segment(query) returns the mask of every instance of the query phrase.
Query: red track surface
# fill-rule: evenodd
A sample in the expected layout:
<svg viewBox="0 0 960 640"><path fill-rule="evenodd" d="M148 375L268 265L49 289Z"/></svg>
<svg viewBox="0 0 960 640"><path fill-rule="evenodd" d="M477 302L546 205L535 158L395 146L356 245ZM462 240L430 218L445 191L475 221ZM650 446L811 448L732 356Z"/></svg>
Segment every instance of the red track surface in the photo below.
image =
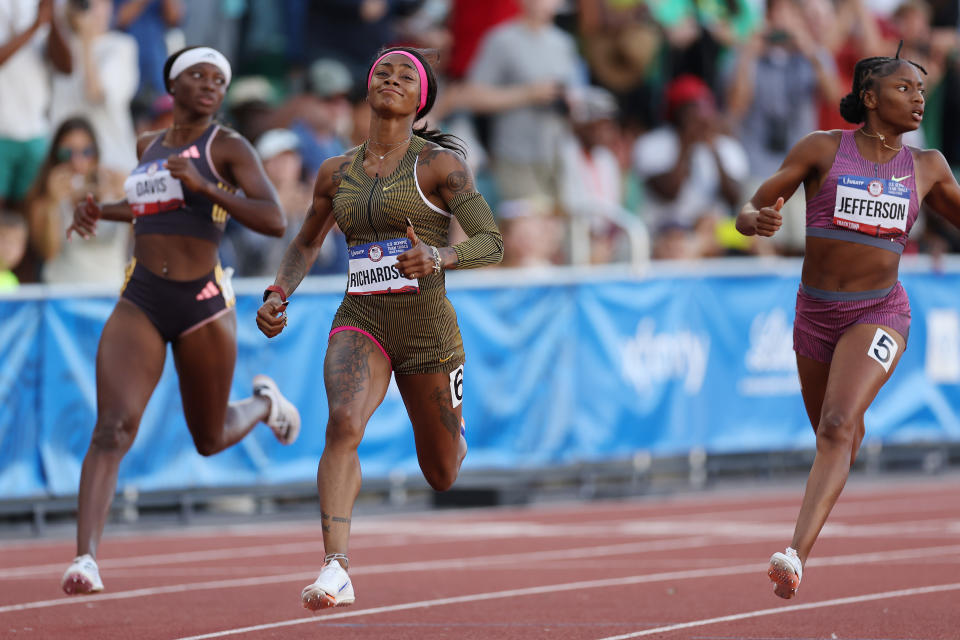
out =
<svg viewBox="0 0 960 640"><path fill-rule="evenodd" d="M850 483L810 557L798 598L786 602L775 597L765 574L767 557L788 544L802 491L705 492L681 497L512 509L455 511L354 518L351 557L357 604L313 615L299 607L299 590L314 579L322 556L318 524L298 523L174 530L154 535L106 536L99 561L107 591L100 595L68 598L59 591L59 578L73 554L71 541L13 541L0 544L0 638L132 639L219 638L482 639L542 638L582 640L645 637L709 640L756 639L957 640L960 636L960 484L955 476L918 482Z"/></svg>

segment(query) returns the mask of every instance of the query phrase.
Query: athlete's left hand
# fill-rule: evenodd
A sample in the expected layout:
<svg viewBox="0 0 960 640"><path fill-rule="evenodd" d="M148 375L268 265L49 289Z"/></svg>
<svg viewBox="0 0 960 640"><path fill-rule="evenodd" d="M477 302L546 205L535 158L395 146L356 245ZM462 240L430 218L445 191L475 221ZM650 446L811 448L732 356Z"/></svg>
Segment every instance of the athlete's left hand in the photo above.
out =
<svg viewBox="0 0 960 640"><path fill-rule="evenodd" d="M167 158L166 165L171 174L171 176L179 180L186 189L196 192L202 191L203 187L207 182L190 159L180 156L172 155Z"/></svg>
<svg viewBox="0 0 960 640"><path fill-rule="evenodd" d="M434 264L432 248L425 243L420 242L409 219L406 233L413 247L397 257L397 266L402 275L407 278L413 279L430 275L434 272Z"/></svg>

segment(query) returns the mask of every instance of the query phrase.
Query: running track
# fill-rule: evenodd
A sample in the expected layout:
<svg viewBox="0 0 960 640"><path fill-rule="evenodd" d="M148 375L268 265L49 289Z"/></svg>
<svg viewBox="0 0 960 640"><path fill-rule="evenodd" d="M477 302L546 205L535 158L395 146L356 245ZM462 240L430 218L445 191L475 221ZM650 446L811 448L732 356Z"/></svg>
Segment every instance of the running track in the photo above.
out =
<svg viewBox="0 0 960 640"><path fill-rule="evenodd" d="M0 638L139 639L264 638L385 639L528 639L615 640L646 637L709 640L756 639L957 640L960 628L960 477L948 475L924 480L851 481L820 538L796 600L777 599L765 574L767 557L788 543L803 488L710 491L666 498L382 516L359 516L354 520L351 556L357 604L313 615L299 607L299 590L314 579L322 553L317 524L300 522L172 530L149 534L106 536L99 560L107 591L100 595L68 598L59 593L59 577L73 555L71 540L27 540L0 542Z"/></svg>

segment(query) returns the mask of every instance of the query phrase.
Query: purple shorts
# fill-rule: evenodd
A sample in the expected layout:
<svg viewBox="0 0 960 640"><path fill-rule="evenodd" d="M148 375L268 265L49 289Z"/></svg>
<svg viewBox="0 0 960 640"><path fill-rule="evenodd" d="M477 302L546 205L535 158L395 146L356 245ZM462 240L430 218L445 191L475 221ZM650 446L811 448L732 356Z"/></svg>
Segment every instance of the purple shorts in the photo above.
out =
<svg viewBox="0 0 960 640"><path fill-rule="evenodd" d="M858 324L875 324L890 328L900 334L906 343L909 333L911 315L908 297L901 283L897 283L887 290L852 292L831 292L800 285L797 297L794 327L794 349L797 354L825 363L830 363L836 345L842 335L852 326Z"/></svg>

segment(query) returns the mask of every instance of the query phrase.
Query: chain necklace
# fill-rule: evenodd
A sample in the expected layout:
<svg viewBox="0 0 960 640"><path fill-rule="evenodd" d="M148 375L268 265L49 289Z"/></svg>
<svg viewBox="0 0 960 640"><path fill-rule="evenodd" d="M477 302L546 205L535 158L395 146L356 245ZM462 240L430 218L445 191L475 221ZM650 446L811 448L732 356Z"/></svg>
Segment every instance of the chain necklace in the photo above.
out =
<svg viewBox="0 0 960 640"><path fill-rule="evenodd" d="M372 141L368 140L367 143L367 149L370 153L381 161L382 161L389 155L402 146L402 145L410 140L412 136L408 136L407 138L391 146L391 147L387 152L382 155L378 154L374 152L370 149L370 145ZM383 143L376 142L376 144L381 144Z"/></svg>
<svg viewBox="0 0 960 640"><path fill-rule="evenodd" d="M865 136L872 138L875 138L880 140L882 146L890 150L898 152L903 149L903 144L899 147L892 147L885 143L885 135L879 133L875 134L868 133L864 128L856 129Z"/></svg>

